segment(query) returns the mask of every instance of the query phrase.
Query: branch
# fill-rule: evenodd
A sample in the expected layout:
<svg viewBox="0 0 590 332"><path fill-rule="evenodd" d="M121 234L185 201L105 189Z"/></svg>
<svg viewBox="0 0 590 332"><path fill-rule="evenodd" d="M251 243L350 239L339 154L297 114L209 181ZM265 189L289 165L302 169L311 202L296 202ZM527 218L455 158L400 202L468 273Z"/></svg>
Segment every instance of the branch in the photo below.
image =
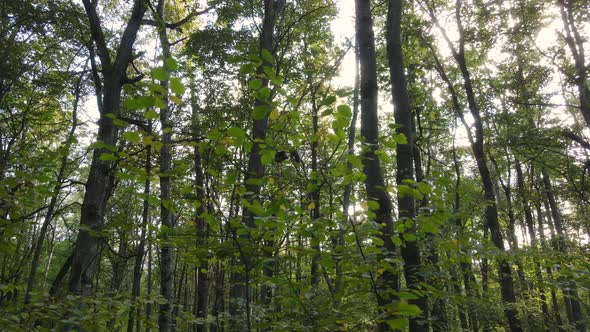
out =
<svg viewBox="0 0 590 332"><path fill-rule="evenodd" d="M128 77L124 77L126 78L122 81L126 84L134 84L142 80L145 76L145 74L141 73L141 74L135 77L132 78Z"/></svg>
<svg viewBox="0 0 590 332"><path fill-rule="evenodd" d="M96 5L92 3L88 0L83 0L83 4L85 8L89 22L92 38L95 43L97 48L97 52L102 64L103 68L108 69L112 66L111 60L109 54L108 48L105 39L104 34L102 30L100 20L96 10Z"/></svg>
<svg viewBox="0 0 590 332"><path fill-rule="evenodd" d="M173 23L165 23L165 27L169 29L177 30L183 25L189 22L194 18L201 15L205 14L209 12L215 8L215 6L211 6L201 11L192 12L192 13L188 15L183 19L177 22ZM150 19L143 19L141 22L142 25L156 26L159 24L155 21Z"/></svg>
<svg viewBox="0 0 590 332"><path fill-rule="evenodd" d="M579 144L584 148L588 150L590 150L590 142L587 141L582 137L567 129L563 129L562 133L565 137L570 139L575 142Z"/></svg>
<svg viewBox="0 0 590 332"><path fill-rule="evenodd" d="M119 116L119 119L136 126L148 133L151 133L151 129L150 129L148 124L142 121L126 117L122 116Z"/></svg>

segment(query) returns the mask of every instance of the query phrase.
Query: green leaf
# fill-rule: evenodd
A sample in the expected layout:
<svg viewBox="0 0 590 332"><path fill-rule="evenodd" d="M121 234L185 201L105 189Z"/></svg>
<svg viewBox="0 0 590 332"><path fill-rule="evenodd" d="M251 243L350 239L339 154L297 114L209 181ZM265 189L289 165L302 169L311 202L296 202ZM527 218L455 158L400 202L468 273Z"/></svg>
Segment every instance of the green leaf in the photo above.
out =
<svg viewBox="0 0 590 332"><path fill-rule="evenodd" d="M170 76L170 74L165 68L161 67L156 67L151 70L151 76L156 80L164 81L168 79Z"/></svg>
<svg viewBox="0 0 590 332"><path fill-rule="evenodd" d="M413 197L414 192L412 188L410 186L406 185L399 185L398 188L398 194L402 197L410 196Z"/></svg>
<svg viewBox="0 0 590 332"><path fill-rule="evenodd" d="M271 89L267 87L262 87L256 94L257 98L263 101L267 101L270 97L271 93Z"/></svg>
<svg viewBox="0 0 590 332"><path fill-rule="evenodd" d="M181 106L183 104L182 99L177 96L173 95L171 95L170 98L170 100L176 104L176 105Z"/></svg>
<svg viewBox="0 0 590 332"><path fill-rule="evenodd" d="M172 91L174 93L178 95L183 95L185 91L185 87L183 83L177 78L172 78L170 81L170 88Z"/></svg>
<svg viewBox="0 0 590 332"><path fill-rule="evenodd" d="M114 154L106 153L102 153L99 157L100 160L107 161L116 161L117 159L117 158Z"/></svg>
<svg viewBox="0 0 590 332"><path fill-rule="evenodd" d="M217 129L213 129L208 133L207 138L208 138L215 141L220 140L222 137L223 139L223 134Z"/></svg>
<svg viewBox="0 0 590 332"><path fill-rule="evenodd" d="M234 137L238 139L244 139L246 136L246 134L244 130L238 127L230 127L229 129L228 127L227 133L230 137Z"/></svg>
<svg viewBox="0 0 590 332"><path fill-rule="evenodd" d="M123 128L129 125L127 122L120 119L113 119L113 123L115 126Z"/></svg>
<svg viewBox="0 0 590 332"><path fill-rule="evenodd" d="M406 318L399 318L395 319L387 320L386 322L392 329L405 330L409 325L409 320Z"/></svg>
<svg viewBox="0 0 590 332"><path fill-rule="evenodd" d="M404 232L403 237L406 242L413 242L417 240L417 236L411 233L405 233Z"/></svg>
<svg viewBox="0 0 590 332"><path fill-rule="evenodd" d="M378 246L383 246L384 244L384 240L378 237L373 237L372 240L374 245L380 247Z"/></svg>
<svg viewBox="0 0 590 332"><path fill-rule="evenodd" d="M154 106L161 109L166 108L167 106L163 99L158 96L154 98Z"/></svg>
<svg viewBox="0 0 590 332"><path fill-rule="evenodd" d="M155 119L159 117L159 113L154 110L151 109L145 112L145 118L148 119Z"/></svg>
<svg viewBox="0 0 590 332"><path fill-rule="evenodd" d="M98 141L93 143L90 146L90 148L97 149L105 149L113 152L117 151L117 147L113 145L107 144L103 142Z"/></svg>
<svg viewBox="0 0 590 332"><path fill-rule="evenodd" d="M257 90L261 88L262 86L262 81L259 79L254 79L249 81L249 87L253 90Z"/></svg>
<svg viewBox="0 0 590 332"><path fill-rule="evenodd" d="M262 164L267 165L268 165L274 162L275 154L276 152L273 150L265 149L261 151L261 160Z"/></svg>
<svg viewBox="0 0 590 332"><path fill-rule="evenodd" d="M239 72L243 75L253 73L255 70L255 68L253 64L247 63L242 65L241 64Z"/></svg>
<svg viewBox="0 0 590 332"><path fill-rule="evenodd" d="M271 112L271 108L267 105L259 105L255 107L253 113L253 118L256 120L260 120L264 118Z"/></svg>
<svg viewBox="0 0 590 332"><path fill-rule="evenodd" d="M267 78L271 80L275 78L276 76L276 74L273 68L269 66L263 66L263 70L267 77Z"/></svg>
<svg viewBox="0 0 590 332"><path fill-rule="evenodd" d="M347 119L350 119L352 115L352 112L349 106L345 105L339 105L337 108L337 113L341 115Z"/></svg>
<svg viewBox="0 0 590 332"><path fill-rule="evenodd" d="M416 316L422 313L421 309L415 305L406 303L407 302L400 302L397 307L399 313L403 315L414 316Z"/></svg>
<svg viewBox="0 0 590 332"><path fill-rule="evenodd" d="M268 50L264 49L261 50L261 55L264 60L270 63L272 63L274 60L272 55Z"/></svg>
<svg viewBox="0 0 590 332"><path fill-rule="evenodd" d="M148 89L152 92L159 94L165 94L166 92L166 90L159 84L157 84L153 83L155 84L150 84L148 85Z"/></svg>
<svg viewBox="0 0 590 332"><path fill-rule="evenodd" d="M125 139L126 140L130 142L137 143L140 141L140 137L138 133L134 132L124 132L122 135Z"/></svg>
<svg viewBox="0 0 590 332"><path fill-rule="evenodd" d="M154 97L152 96L143 96L141 97L133 98L125 100L125 105L127 109L131 110L135 110L148 108L154 105Z"/></svg>
<svg viewBox="0 0 590 332"><path fill-rule="evenodd" d="M430 194L431 192L431 188L429 184L423 182L419 182L421 183L418 183L418 189L421 193L426 194Z"/></svg>
<svg viewBox="0 0 590 332"><path fill-rule="evenodd" d="M379 209L379 203L375 201L371 200L367 201L367 203L368 207L372 210L376 210Z"/></svg>
<svg viewBox="0 0 590 332"><path fill-rule="evenodd" d="M171 57L167 57L165 60L165 63L166 65L169 69L174 71L178 69L178 65L175 59Z"/></svg>
<svg viewBox="0 0 590 332"><path fill-rule="evenodd" d="M398 133L398 134L393 135L393 141L397 143L398 144L407 144L407 140L406 136L402 133Z"/></svg>
<svg viewBox="0 0 590 332"><path fill-rule="evenodd" d="M321 101L321 105L327 106L332 104L336 101L336 97L337 96L331 95L326 97Z"/></svg>

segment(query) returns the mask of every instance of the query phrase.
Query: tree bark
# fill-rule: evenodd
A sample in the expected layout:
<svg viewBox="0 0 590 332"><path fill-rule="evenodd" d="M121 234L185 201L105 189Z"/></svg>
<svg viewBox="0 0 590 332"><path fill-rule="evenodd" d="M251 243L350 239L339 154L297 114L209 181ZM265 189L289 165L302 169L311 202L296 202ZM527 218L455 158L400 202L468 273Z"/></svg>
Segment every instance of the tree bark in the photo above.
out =
<svg viewBox="0 0 590 332"><path fill-rule="evenodd" d="M402 0L389 0L387 18L387 49L394 107L394 118L397 125L396 133L405 135L406 144L397 143L396 152L397 169L396 182L398 186L407 185L404 181L414 181L414 160L413 151L414 147L412 117L406 79L404 71L401 38ZM419 272L421 265L421 255L417 239L412 241L406 241L401 249L404 265L404 271L407 287L411 289L417 289L424 279ZM414 225L404 233L415 233L416 214L415 199L413 195L403 194L398 190L397 200L398 204L398 219L404 222L410 219ZM417 299L408 301L419 307L422 312L421 316L410 318L410 331L429 331L429 325L426 319L428 311L427 299L424 295ZM400 234L403 239L404 234Z"/></svg>
<svg viewBox="0 0 590 332"><path fill-rule="evenodd" d="M149 214L150 206L148 198L150 194L150 189L151 183L150 179L151 175L151 145L146 147L145 165L146 179L144 183L144 189L143 193L145 197L143 201L141 231L140 238L136 253L132 286L132 305L129 314L127 329L128 332L133 332L135 316L137 312L137 323L138 325L137 332L140 330L140 321L139 310L136 310L136 300L139 296L141 291L141 282L143 262L145 254L146 237L147 233L147 227L149 223ZM151 122L148 127L151 131Z"/></svg>
<svg viewBox="0 0 590 332"><path fill-rule="evenodd" d="M576 72L573 78L578 90L580 106L580 110L588 127L590 127L590 90L587 82L588 78L587 71L587 67L585 58L584 41L578 30L575 20L572 6L573 0L558 0L563 23L566 32L565 39L566 43L570 49L571 54L573 58Z"/></svg>
<svg viewBox="0 0 590 332"><path fill-rule="evenodd" d="M253 144L248 157L248 163L244 181L247 194L244 195L244 200L250 204L260 199L261 186L257 180L261 180L264 176L265 172L265 165L262 163L261 154L262 149L261 144L265 141L269 118L267 113L263 118L254 120L252 132L252 138ZM231 296L236 297L240 303L234 303L230 302L230 315L234 318L245 315L246 319L246 329L251 331L249 286L250 274L250 270L253 268L251 260L252 250L246 247L252 246L244 241L240 247L242 262L245 268L244 272L236 274L232 286ZM264 14L259 43L260 53L264 50L268 51L272 55L274 52L274 33L276 18L278 11L278 7L281 2L276 2L272 0L264 0ZM255 216L246 205L242 210L242 222L243 226L254 230L256 226L254 219ZM257 75L263 75L261 88L267 88L269 85L269 80L264 73L264 67L275 68L272 62L266 61L262 55L263 62L257 69ZM266 105L270 103L272 96L267 100L255 99L255 107Z"/></svg>
<svg viewBox="0 0 590 332"><path fill-rule="evenodd" d="M69 287L70 292L80 295L90 295L94 293L93 281L99 254L98 249L100 238L97 234L102 229L104 212L108 195L107 191L113 175L112 161L100 159L102 154L111 152L108 148L102 147L94 150L81 211L80 227L74 251L71 269ZM126 70L131 58L134 43L143 17L147 7L144 0L134 0L131 14L117 49L115 62L111 60L95 4L90 0L82 0L89 20L92 38L102 65L103 79L101 90L104 95L98 96L100 116L98 127L97 141L113 148L117 140L117 130L110 115L118 116L120 109L121 90L126 77Z"/></svg>
<svg viewBox="0 0 590 332"><path fill-rule="evenodd" d="M552 219L557 233L557 250L567 254L567 236L564 231L559 208L553 190L550 178L545 169L541 169L541 173L546 195L548 200ZM578 293L575 281L569 280L563 290L564 294L564 299L570 322L575 326L577 331L586 331L585 320L583 315L581 305L578 299Z"/></svg>
<svg viewBox="0 0 590 332"><path fill-rule="evenodd" d="M477 103L465 57L465 32L462 23L461 13L462 1L456 0L455 13L459 35L459 45L457 50L440 25L433 11L430 12L431 17L442 31L445 39L460 70L463 80L463 85L467 99L468 107L473 118L475 130L474 134L469 134L473 153L475 158L480 175L484 191L485 211L485 222L484 229L489 228L493 244L501 251L505 251L502 233L498 218L498 211L496 203L496 198L492 179L487 162L486 154L484 146L484 136L483 123L480 111ZM511 332L521 332L522 328L515 309L516 298L514 290L511 266L505 258L499 257L498 262L499 270L498 274L501 287L501 295L505 306L504 313L508 321ZM470 127L466 128L470 133ZM461 121L465 124L463 117Z"/></svg>
<svg viewBox="0 0 590 332"><path fill-rule="evenodd" d="M165 92L162 96L164 107L160 108L160 121L162 129L159 168L160 192L160 220L162 227L162 243L160 247L160 293L166 302L160 305L158 323L160 332L169 332L175 329L173 316L175 283L174 282L174 267L175 263L174 246L169 241L168 233L174 229L174 222L172 214L171 185L172 144L171 140L173 124L170 120L169 93L169 79L159 82ZM164 58L162 62L166 71L170 74L171 70L165 60L171 57L170 46L166 27L164 25L164 14L165 0L159 0L157 5L154 19L160 22L158 29L160 43L162 50L162 54Z"/></svg>
<svg viewBox="0 0 590 332"><path fill-rule="evenodd" d="M77 117L79 101L81 96L81 89L84 73L77 80L74 93L74 100L72 118L72 124L69 132L63 144L63 154L55 185L45 214L43 223L39 232L38 239L33 254L30 273L27 281L27 285L24 302L25 306L29 305L31 300L31 293L34 287L37 272L45 238L47 235L47 230L54 216L55 209L57 205L57 201L65 178L65 174L68 163L68 159L72 142L78 124Z"/></svg>
<svg viewBox="0 0 590 332"><path fill-rule="evenodd" d="M208 250L208 227L205 218L206 208L208 203L205 194L205 181L201 153L199 148L201 125L199 119L199 109L196 97L196 87L191 80L191 97L193 134L193 140L197 143L194 148L194 164L195 180L194 185L195 189L196 199L199 204L195 212L196 228L197 240L195 244L199 248L204 248ZM197 280L195 318L198 320L195 327L196 332L206 332L208 329L208 324L204 322L208 314L209 292L209 259L208 254L200 259L196 274Z"/></svg>
<svg viewBox="0 0 590 332"><path fill-rule="evenodd" d="M355 0L356 12L356 37L359 49L360 77L361 134L363 141L362 154L363 171L365 175L365 184L367 199L378 204L371 212L375 214L373 220L380 226L380 238L383 243L380 247L381 251L380 258L384 263L396 256L396 248L392 240L394 233L393 225L394 221L392 213L393 209L391 198L386 190L383 174L379 158L376 153L378 149L378 90L377 80L375 46L372 15L369 0ZM383 307L394 302L397 298L390 293L398 290L398 276L396 271L397 267L394 266L386 269L379 277L379 283L376 296L379 306ZM386 322L392 314L383 309L384 321L380 323L381 330L389 330L390 326Z"/></svg>

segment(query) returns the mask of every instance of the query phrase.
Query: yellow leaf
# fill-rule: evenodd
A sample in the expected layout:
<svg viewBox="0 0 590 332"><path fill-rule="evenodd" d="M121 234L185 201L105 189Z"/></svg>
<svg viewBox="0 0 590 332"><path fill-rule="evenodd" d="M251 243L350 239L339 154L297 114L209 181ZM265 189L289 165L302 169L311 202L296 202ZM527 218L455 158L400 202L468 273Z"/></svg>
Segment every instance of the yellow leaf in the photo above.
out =
<svg viewBox="0 0 590 332"><path fill-rule="evenodd" d="M307 209L310 210L314 209L315 207L315 202L311 202L308 206Z"/></svg>
<svg viewBox="0 0 590 332"><path fill-rule="evenodd" d="M273 109L269 115L270 120L274 120L273 121L278 119L279 118L279 114L278 110L274 109L274 111Z"/></svg>
<svg viewBox="0 0 590 332"><path fill-rule="evenodd" d="M368 210L368 203L366 202L361 202L360 204L361 208L366 210L367 208Z"/></svg>

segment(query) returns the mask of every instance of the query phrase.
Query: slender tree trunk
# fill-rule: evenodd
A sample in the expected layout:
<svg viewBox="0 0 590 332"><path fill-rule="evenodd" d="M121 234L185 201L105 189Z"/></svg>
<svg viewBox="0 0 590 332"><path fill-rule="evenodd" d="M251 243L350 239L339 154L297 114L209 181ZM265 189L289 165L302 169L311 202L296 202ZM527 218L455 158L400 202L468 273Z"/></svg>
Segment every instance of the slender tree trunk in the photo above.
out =
<svg viewBox="0 0 590 332"><path fill-rule="evenodd" d="M381 228L379 237L383 243L380 247L382 263L396 256L396 248L392 240L394 235L392 214L393 208L391 199L385 188L385 183L379 158L375 152L378 148L378 93L374 34L370 4L369 0L356 0L356 37L359 49L360 73L361 136L364 138L362 152L363 171L365 175L365 186L368 200L377 203L376 207L371 210L375 214L374 220ZM379 306L385 306L395 301L395 296L391 296L391 291L398 291L398 274L394 272L397 267L386 268L379 278L379 283L376 296ZM379 323L381 330L390 330L389 325L385 322L389 319L389 314L385 311L384 322Z"/></svg>
<svg viewBox="0 0 590 332"><path fill-rule="evenodd" d="M152 274L152 246L151 241L148 240L148 247L147 252L148 256L147 267L147 295L149 299L152 294L153 285ZM152 305L149 301L146 305L145 310L146 320L149 324L146 328L146 332L150 331L149 325L151 325L150 318L151 320ZM148 232L148 238L149 236L149 230ZM139 328L138 331L139 332Z"/></svg>
<svg viewBox="0 0 590 332"><path fill-rule="evenodd" d="M531 246L533 250L537 250L538 243L536 236L535 227L531 207L527 198L524 175L521 164L518 160L515 160L515 164L517 176L517 182L518 194L524 211L525 223L531 240ZM543 287L543 278L541 270L541 265L538 260L534 259L535 269L535 277L539 286L539 296L541 300L541 307L544 318L544 331L548 330L550 326L548 318L549 318L549 313L546 298L545 291Z"/></svg>
<svg viewBox="0 0 590 332"><path fill-rule="evenodd" d="M406 79L404 71L401 38L402 0L389 0L387 19L387 48L394 106L394 113L395 123L400 126L396 129L396 133L405 135L406 144L397 143L396 152L397 169L396 182L398 186L407 185L404 181L414 181L414 162L413 151L414 147L412 117ZM404 265L404 270L407 287L411 289L417 289L424 279L419 271L421 264L421 255L417 239L404 242L401 249ZM398 206L398 216L401 221L411 220L415 225L403 233L415 233L416 212L414 195L402 194L399 189L397 198ZM422 310L422 316L410 318L410 331L429 331L429 326L427 318L428 308L426 296L410 301ZM402 239L406 234L401 234Z"/></svg>
<svg viewBox="0 0 590 332"><path fill-rule="evenodd" d="M142 269L144 260L146 240L147 227L149 223L149 214L150 206L148 198L150 194L150 189L151 183L150 179L151 175L151 146L146 146L146 156L145 165L146 179L144 183L144 189L143 193L145 197L143 201L142 218L140 239L137 249L135 260L132 287L132 305L129 314L127 332L133 332L135 314L141 312L135 309L137 309L135 302L139 296L141 291L141 285ZM136 331L140 332L140 316L137 315L137 327ZM149 130L151 130L151 122L149 125Z"/></svg>
<svg viewBox="0 0 590 332"><path fill-rule="evenodd" d="M360 73L359 72L358 49L358 43L355 41L355 76L353 96L353 112L349 129L348 128L347 156L354 156L354 147L356 132L356 126L359 110ZM343 195L343 221L341 224L341 229L338 240L340 245L344 246L345 242L344 238L346 226L350 220L349 214L350 198L353 187L352 181L345 185ZM341 264L337 261L336 270L335 292L338 293L342 290L342 285L343 273ZM347 168L349 172L352 172L352 164L347 160Z"/></svg>
<svg viewBox="0 0 590 332"><path fill-rule="evenodd" d="M172 214L171 187L171 173L172 154L171 156L172 144L171 140L173 124L170 119L170 112L168 96L169 80L163 80L160 83L165 92L162 97L165 106L160 109L160 120L162 128L161 140L159 176L160 184L160 220L163 228L162 239L162 243L160 247L160 293L166 302L160 305L158 324L161 332L168 332L174 330L173 308L174 308L174 260L174 247L169 241L167 234L174 229L174 222ZM170 45L166 28L163 23L164 21L164 12L165 0L159 0L156 10L155 16L155 20L161 23L158 29L159 35L159 39L162 49L162 54L164 58L163 65L167 72L172 72L164 59L171 58Z"/></svg>
<svg viewBox="0 0 590 332"><path fill-rule="evenodd" d="M43 248L43 244L46 236L47 236L47 230L53 217L57 202L65 176L66 169L68 164L68 158L70 154L70 149L78 123L77 118L78 107L81 93L81 87L84 74L77 79L74 94L74 100L72 118L72 125L63 145L62 157L60 166L56 180L56 184L53 190L49 204L47 208L43 223L39 232L38 240L33 253L31 264L31 268L27 282L27 287L25 293L25 298L24 302L25 306L29 305L31 300L31 293L34 287L38 267Z"/></svg>
<svg viewBox="0 0 590 332"><path fill-rule="evenodd" d="M198 249L208 248L208 227L205 218L206 208L208 204L205 193L205 181L202 158L200 150L200 138L201 127L199 109L196 96L196 86L194 83L194 76L191 76L191 99L193 140L197 143L193 149L195 181L194 183L196 198L198 204L195 213L197 240L195 244ZM204 322L208 315L209 291L209 256L200 257L199 264L196 269L196 293L194 313L197 320L195 327L196 332L206 332L209 326Z"/></svg>
<svg viewBox="0 0 590 332"><path fill-rule="evenodd" d="M552 219L557 233L557 250L567 254L567 235L564 231L560 213L549 176L545 169L541 169L541 173L546 195L548 200ZM569 280L563 290L569 321L575 326L577 331L585 331L586 327L584 321L581 305L578 299L578 295L577 286L574 281Z"/></svg>
<svg viewBox="0 0 590 332"><path fill-rule="evenodd" d="M310 193L310 199L313 206L310 216L313 224L317 224L319 222L320 214L320 182L316 180L319 178L317 157L318 151L318 121L319 117L318 112L318 106L316 102L316 91L312 91L312 129L313 133L311 147L311 176L313 183L314 181L313 189ZM321 256L319 238L315 236L312 236L312 248L314 251L311 264L311 284L315 289L319 285L320 279L320 268L319 263Z"/></svg>
<svg viewBox="0 0 590 332"><path fill-rule="evenodd" d="M590 90L588 86L587 66L585 58L584 41L578 30L575 20L572 6L575 1L571 0L558 0L563 23L566 33L565 40L569 48L574 61L575 72L574 79L578 91L580 104L580 110L585 120L586 124L590 127Z"/></svg>
<svg viewBox="0 0 590 332"><path fill-rule="evenodd" d="M256 180L262 179L265 173L265 165L262 163L261 154L262 149L261 144L266 137L266 133L268 125L268 113L264 117L254 120L252 134L253 144L249 154L247 170L244 181L247 194L244 195L244 200L250 204L257 200L260 201L261 186ZM249 285L250 273L253 268L250 255L255 254L250 250L244 251L246 243L243 242L240 250L245 269L243 273L235 274L236 279L233 280L232 289L232 295L241 303L232 303L230 310L230 315L235 318L245 315L246 321L246 326L242 326L243 330L251 331ZM264 75L264 67L274 68L273 63L269 62L262 55L263 51L273 54L274 48L274 31L279 2L271 0L264 0L264 15L263 19L259 45L263 63L258 67L257 72L260 75ZM253 229L257 227L254 221L255 214L245 205L242 210L242 222L244 226ZM269 106L272 96L267 100L255 99L255 107ZM265 76L262 80L261 89L268 88L269 84L269 78Z"/></svg>

